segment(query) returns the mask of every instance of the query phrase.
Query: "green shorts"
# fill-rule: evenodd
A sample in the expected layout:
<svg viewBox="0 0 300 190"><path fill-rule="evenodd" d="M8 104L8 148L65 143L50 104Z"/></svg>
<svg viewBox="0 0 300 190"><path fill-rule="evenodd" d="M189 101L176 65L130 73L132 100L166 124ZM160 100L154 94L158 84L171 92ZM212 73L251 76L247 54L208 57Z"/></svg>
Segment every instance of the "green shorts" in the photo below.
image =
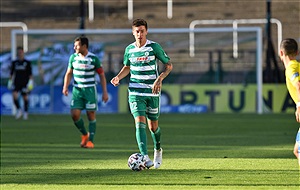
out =
<svg viewBox="0 0 300 190"><path fill-rule="evenodd" d="M97 92L96 87L87 87L83 88L73 87L71 105L71 109L76 109L92 111L96 111L98 106L98 100L97 102L98 97L97 96Z"/></svg>
<svg viewBox="0 0 300 190"><path fill-rule="evenodd" d="M158 120L160 113L160 97L141 96L136 96L133 95L129 96L129 104L131 112L134 118L138 116L144 116L153 121L156 120Z"/></svg>

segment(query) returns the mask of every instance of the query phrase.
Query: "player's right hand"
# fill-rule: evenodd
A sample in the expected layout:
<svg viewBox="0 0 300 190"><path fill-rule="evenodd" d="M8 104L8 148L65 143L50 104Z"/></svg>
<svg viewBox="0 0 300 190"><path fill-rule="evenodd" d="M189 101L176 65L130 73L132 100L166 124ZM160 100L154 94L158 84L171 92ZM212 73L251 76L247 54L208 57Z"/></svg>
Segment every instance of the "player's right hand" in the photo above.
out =
<svg viewBox="0 0 300 190"><path fill-rule="evenodd" d="M8 81L7 87L10 91L13 87L12 80L10 78Z"/></svg>
<svg viewBox="0 0 300 190"><path fill-rule="evenodd" d="M296 111L295 112L296 120L299 124L300 122L300 107L297 107Z"/></svg>
<svg viewBox="0 0 300 190"><path fill-rule="evenodd" d="M117 77L112 78L110 82L111 82L115 87L119 85L119 80L120 82L119 77L115 76Z"/></svg>
<svg viewBox="0 0 300 190"><path fill-rule="evenodd" d="M62 93L63 95L68 96L68 88L63 88Z"/></svg>

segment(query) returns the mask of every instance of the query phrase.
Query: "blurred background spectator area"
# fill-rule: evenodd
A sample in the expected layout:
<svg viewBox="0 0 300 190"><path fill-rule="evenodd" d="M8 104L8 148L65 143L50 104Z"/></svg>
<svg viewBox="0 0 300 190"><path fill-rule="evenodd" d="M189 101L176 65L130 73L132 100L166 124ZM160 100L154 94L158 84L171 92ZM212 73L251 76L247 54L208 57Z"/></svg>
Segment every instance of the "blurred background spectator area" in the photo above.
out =
<svg viewBox="0 0 300 190"><path fill-rule="evenodd" d="M206 0L175 0L171 1L163 0L132 0L133 12L132 18L145 18L148 22L149 28L188 28L191 22L195 20L223 20L246 19L265 19L269 17L278 19L282 24L282 38L294 38L300 41L300 0L257 0L253 1L245 0L210 1ZM160 42L167 52L175 65L173 75L165 82L174 83L216 83L255 82L255 44L254 34L238 38L242 43L239 50L239 59L232 58L232 34L217 34L209 37L203 35L203 40L199 39L198 43L204 46L199 45L197 56L190 58L188 48L188 36L181 37L175 34L172 40L172 35L168 38L164 36L152 35L150 40ZM58 1L44 0L1 0L1 22L23 22L30 29L130 29L132 21L128 14L128 0L93 0L93 20L89 19L89 0L62 0ZM94 40L99 44L96 48L101 56L109 77L113 76L122 62L122 56L126 43L132 42L134 38L130 35L126 35L121 43L115 43L112 35L112 43L106 48L106 44L97 41L97 37L90 37ZM283 82L283 67L277 57L278 37L276 24L270 24L270 34L276 61L272 59L271 72L277 79L265 79L265 82ZM9 27L1 27L1 46L0 53L10 52L11 44L11 30L21 28ZM39 65L40 58L34 58L33 52L44 51L49 50L49 45L41 48L39 44L32 41L35 37L31 35L28 50L32 57L35 64ZM260 26L263 30L264 54L264 68L271 59L265 55L269 47L267 35L266 24L246 24L242 26ZM67 36L64 41L71 43L66 45L72 51L73 36ZM172 2L172 16L168 15L167 8L167 2ZM205 25L205 27L222 27L214 25ZM271 12L267 11L269 2ZM66 51L64 56L71 52ZM2 62L1 67L5 69ZM231 25L222 25L227 27Z"/></svg>

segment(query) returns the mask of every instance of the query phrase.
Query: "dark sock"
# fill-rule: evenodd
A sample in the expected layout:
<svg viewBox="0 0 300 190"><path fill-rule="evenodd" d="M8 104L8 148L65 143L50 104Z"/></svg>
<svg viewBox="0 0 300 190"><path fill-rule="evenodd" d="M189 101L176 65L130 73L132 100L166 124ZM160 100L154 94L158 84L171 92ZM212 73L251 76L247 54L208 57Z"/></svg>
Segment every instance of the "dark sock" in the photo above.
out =
<svg viewBox="0 0 300 190"><path fill-rule="evenodd" d="M24 111L27 112L28 112L29 101L28 100L24 100Z"/></svg>
<svg viewBox="0 0 300 190"><path fill-rule="evenodd" d="M136 125L136 138L139 149L141 154L144 155L148 155L147 147L147 143L146 128L146 124L141 122L137 122Z"/></svg>
<svg viewBox="0 0 300 190"><path fill-rule="evenodd" d="M16 107L16 109L20 109L20 105L18 99L14 100L14 103Z"/></svg>
<svg viewBox="0 0 300 190"><path fill-rule="evenodd" d="M89 121L89 134L90 132L89 137L89 141L93 141L92 142L94 141L94 137L96 130L96 120L92 120L94 121Z"/></svg>
<svg viewBox="0 0 300 190"><path fill-rule="evenodd" d="M80 120L74 122L75 125L83 135L87 135L87 132L84 126L84 122L82 118L78 119Z"/></svg>
<svg viewBox="0 0 300 190"><path fill-rule="evenodd" d="M158 150L162 147L160 147L160 142L161 132L160 127L158 127L155 132L152 132L151 130L151 136L153 140L154 146L155 149Z"/></svg>

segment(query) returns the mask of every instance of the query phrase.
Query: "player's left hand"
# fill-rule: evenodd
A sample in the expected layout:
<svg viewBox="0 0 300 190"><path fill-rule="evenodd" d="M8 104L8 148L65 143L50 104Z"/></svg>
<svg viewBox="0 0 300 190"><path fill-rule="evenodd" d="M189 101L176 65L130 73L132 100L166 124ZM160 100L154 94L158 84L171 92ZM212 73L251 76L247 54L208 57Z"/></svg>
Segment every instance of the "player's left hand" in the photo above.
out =
<svg viewBox="0 0 300 190"><path fill-rule="evenodd" d="M66 96L68 96L68 94L69 92L67 87L65 87L67 88L63 87L62 94Z"/></svg>
<svg viewBox="0 0 300 190"><path fill-rule="evenodd" d="M159 94L161 90L162 86L162 82L160 80L156 80L153 85L152 89L152 93L155 94Z"/></svg>

